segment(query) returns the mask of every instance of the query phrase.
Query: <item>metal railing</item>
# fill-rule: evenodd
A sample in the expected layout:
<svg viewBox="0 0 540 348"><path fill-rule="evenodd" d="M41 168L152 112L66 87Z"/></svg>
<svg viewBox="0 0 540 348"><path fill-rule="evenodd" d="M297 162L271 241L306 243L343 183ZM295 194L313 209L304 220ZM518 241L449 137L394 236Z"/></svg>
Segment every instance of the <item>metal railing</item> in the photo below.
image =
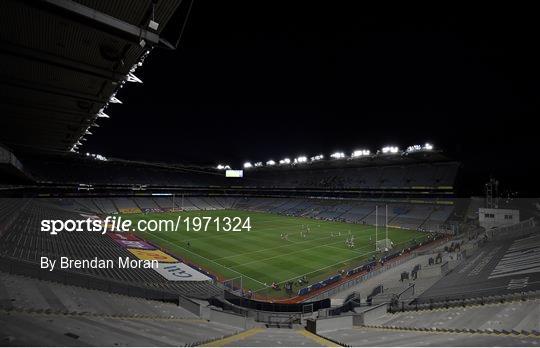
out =
<svg viewBox="0 0 540 348"><path fill-rule="evenodd" d="M353 287L386 271L407 262L416 257L416 253L414 252L407 255L401 257L395 260L389 261L382 266L361 276L351 279L332 288L327 290L320 293L315 296L308 299L305 301L315 301L324 299Z"/></svg>

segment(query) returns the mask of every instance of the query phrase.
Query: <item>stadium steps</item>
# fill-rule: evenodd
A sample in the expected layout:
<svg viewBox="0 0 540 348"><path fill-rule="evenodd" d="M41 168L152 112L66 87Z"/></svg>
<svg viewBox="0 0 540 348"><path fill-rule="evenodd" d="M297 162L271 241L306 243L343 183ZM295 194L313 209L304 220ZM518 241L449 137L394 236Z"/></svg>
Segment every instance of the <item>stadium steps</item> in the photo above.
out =
<svg viewBox="0 0 540 348"><path fill-rule="evenodd" d="M354 327L351 329L343 329L324 333L323 336L345 346L410 346L414 347L427 346L520 346L538 346L540 341L540 337L530 333L494 332L490 333L484 332L477 332L473 330L446 331L442 330L418 330L403 328L397 328Z"/></svg>
<svg viewBox="0 0 540 348"><path fill-rule="evenodd" d="M364 220L370 216L370 215L375 214L376 209L375 206L371 209L370 209L368 213L363 215L358 221L366 221Z"/></svg>
<svg viewBox="0 0 540 348"><path fill-rule="evenodd" d="M12 226L12 224L16 222L20 215L23 210L29 205L31 201L26 199L2 199L0 202L0 236Z"/></svg>
<svg viewBox="0 0 540 348"><path fill-rule="evenodd" d="M340 214L338 216L339 220L340 219L345 215L354 209L352 206L349 207L340 212Z"/></svg>
<svg viewBox="0 0 540 348"><path fill-rule="evenodd" d="M270 209L271 212L281 212L283 207L290 203L290 201L286 199L284 199L275 206L272 206ZM278 201L280 200L276 200L273 202Z"/></svg>
<svg viewBox="0 0 540 348"><path fill-rule="evenodd" d="M68 313L82 313L99 316L144 317L149 317L193 319L198 317L176 304L148 300L79 287L66 285L50 281L39 280L28 277L8 274L0 272L0 308L7 311L12 310L20 312L39 312L63 314Z"/></svg>
<svg viewBox="0 0 540 348"><path fill-rule="evenodd" d="M410 211L411 210L407 210L394 215L389 219L388 223L391 224L394 222L396 222L401 217L406 217L406 216Z"/></svg>
<svg viewBox="0 0 540 348"><path fill-rule="evenodd" d="M290 329L268 328L257 327L222 339L207 342L201 346L208 347L231 346L248 346L255 347L259 346L266 347L296 347L300 346L317 347L337 347L339 345L325 338L311 333L304 329Z"/></svg>
<svg viewBox="0 0 540 348"><path fill-rule="evenodd" d="M96 206L100 209L103 214L106 214L117 213L118 211L110 200L106 198L92 198L93 201Z"/></svg>
<svg viewBox="0 0 540 348"><path fill-rule="evenodd" d="M110 199L110 201L112 204L112 205L116 211L117 213L121 213L120 212L118 205L116 203L114 198L112 199Z"/></svg>
<svg viewBox="0 0 540 348"><path fill-rule="evenodd" d="M388 313L372 322L376 327L389 328L404 328L422 330L469 330L486 331L501 330L523 332L529 332L540 331L540 299L533 299L524 301L518 300L510 302L481 305L475 304L466 305L461 307L443 308L428 310L411 311Z"/></svg>
<svg viewBox="0 0 540 348"><path fill-rule="evenodd" d="M521 337L525 336L532 337L536 337L540 338L540 331L536 330L519 330L511 329L513 330L501 329L487 329L457 328L421 327L399 326L369 325L365 325L361 328L368 328L386 330L406 331L417 332L447 333L471 333L482 334L491 335L489 334L497 335L516 336Z"/></svg>
<svg viewBox="0 0 540 348"><path fill-rule="evenodd" d="M0 341L5 345L28 346L167 346L195 346L203 342L229 336L239 332L239 329L225 324L200 320L142 318L101 317L81 315L66 315L35 313L11 313L0 316ZM27 328L32 328L31 332Z"/></svg>
<svg viewBox="0 0 540 348"><path fill-rule="evenodd" d="M94 198L90 198L91 202L95 205L98 210L98 211L95 212L98 213L105 214L105 213L98 203L96 202Z"/></svg>
<svg viewBox="0 0 540 348"><path fill-rule="evenodd" d="M141 206L137 200L138 199L131 199L136 207L142 211L143 211L142 207Z"/></svg>
<svg viewBox="0 0 540 348"><path fill-rule="evenodd" d="M429 221L431 217L436 211L435 209L432 209L430 213L428 215L422 222L418 227L417 225L418 230L420 228Z"/></svg>
<svg viewBox="0 0 540 348"><path fill-rule="evenodd" d="M92 199L75 199L75 202L81 206L85 208L85 210L86 210L94 214L102 212L94 203Z"/></svg>
<svg viewBox="0 0 540 348"><path fill-rule="evenodd" d="M157 207L163 209L163 208L153 196L150 197L150 198Z"/></svg>
<svg viewBox="0 0 540 348"><path fill-rule="evenodd" d="M521 301L540 299L540 290L532 290L525 292L518 292L501 295L496 295L481 297L472 297L461 299L450 299L446 301L430 302L412 303L406 306L402 311L423 311L447 309L455 307L480 306L491 304L499 304L508 302Z"/></svg>
<svg viewBox="0 0 540 348"><path fill-rule="evenodd" d="M191 206L195 208L195 210L201 210L203 209L199 206L200 204L199 202L198 204L194 198L195 197L184 197L184 203L187 202L188 202L192 205Z"/></svg>
<svg viewBox="0 0 540 348"><path fill-rule="evenodd" d="M223 209L223 208L216 200L211 197L201 197L201 201L202 200L210 207L214 209Z"/></svg>

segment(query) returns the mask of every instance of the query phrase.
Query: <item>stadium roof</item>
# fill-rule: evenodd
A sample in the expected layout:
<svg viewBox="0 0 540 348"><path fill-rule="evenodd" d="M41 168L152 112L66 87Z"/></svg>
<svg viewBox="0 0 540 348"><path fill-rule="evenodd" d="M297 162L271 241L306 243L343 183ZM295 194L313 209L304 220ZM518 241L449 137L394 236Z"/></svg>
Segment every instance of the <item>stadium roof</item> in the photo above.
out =
<svg viewBox="0 0 540 348"><path fill-rule="evenodd" d="M187 13L181 0L133 0L128 2L103 0L2 0L0 4L0 98L0 142L12 149L36 149L54 151L69 151L96 124L98 114L109 102L114 93L127 81L131 69L154 47L174 48L178 42Z"/></svg>

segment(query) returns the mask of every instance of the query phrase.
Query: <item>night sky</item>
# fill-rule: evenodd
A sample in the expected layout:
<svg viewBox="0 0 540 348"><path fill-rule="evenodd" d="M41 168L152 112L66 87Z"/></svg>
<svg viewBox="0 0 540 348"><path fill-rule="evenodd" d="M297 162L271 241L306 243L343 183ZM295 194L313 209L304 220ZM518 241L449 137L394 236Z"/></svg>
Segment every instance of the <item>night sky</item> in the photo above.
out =
<svg viewBox="0 0 540 348"><path fill-rule="evenodd" d="M108 108L109 120L100 120L101 128L96 129L83 150L120 158L203 164L228 163L236 167L245 161L277 160L285 156L328 154L337 150L348 152L365 147L374 151L387 144L406 146L428 141L462 163L467 188L478 191L491 174L501 180L503 187L525 192L534 192L539 145L537 120L540 98L540 59L538 51L538 20L532 11L513 14L506 11L467 13L400 11L393 13L354 8L331 8L332 2L320 8L273 2L195 2L180 47L175 51L155 50L136 74L144 81L143 85L130 85L117 96L125 103Z"/></svg>

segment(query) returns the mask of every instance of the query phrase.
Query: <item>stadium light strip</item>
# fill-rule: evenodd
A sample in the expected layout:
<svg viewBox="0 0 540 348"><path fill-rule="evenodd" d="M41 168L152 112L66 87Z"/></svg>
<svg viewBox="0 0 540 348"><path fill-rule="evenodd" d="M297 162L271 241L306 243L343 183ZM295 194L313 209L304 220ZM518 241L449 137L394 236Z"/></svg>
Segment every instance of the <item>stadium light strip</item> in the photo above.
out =
<svg viewBox="0 0 540 348"><path fill-rule="evenodd" d="M373 153L368 149L364 149L354 150L348 158L344 152L336 152L330 155L330 158L335 160L352 159L359 159L371 156L376 156L380 154L389 155L396 155L400 153L400 150L398 146L391 145L383 147L375 153ZM322 160L326 157L322 154L321 154L307 158L307 156L299 156L293 159L292 162L290 158L285 158L277 162L271 159L265 162L256 162L253 164L250 162L245 162L242 166L246 169L254 167L268 167L278 165L296 165L306 163L311 163ZM430 143L426 143L423 145L417 145L409 146L402 154L424 151L432 151L435 147ZM227 169L222 165L218 165L216 169Z"/></svg>
<svg viewBox="0 0 540 348"><path fill-rule="evenodd" d="M78 153L78 149L80 145L76 145L80 142L84 135L92 135L92 133L88 131L90 127L100 127L96 122L98 118L111 118L104 111L109 105L109 103L116 104L123 104L122 101L117 98L116 95L126 82L143 83L141 79L134 75L134 74L138 67L141 67L153 48L153 47L146 50L140 57L138 62L134 64L128 73L125 77L125 80L121 81L118 86L110 96L108 100L103 107L95 116L94 122L88 127L78 140L74 144L69 151Z"/></svg>

